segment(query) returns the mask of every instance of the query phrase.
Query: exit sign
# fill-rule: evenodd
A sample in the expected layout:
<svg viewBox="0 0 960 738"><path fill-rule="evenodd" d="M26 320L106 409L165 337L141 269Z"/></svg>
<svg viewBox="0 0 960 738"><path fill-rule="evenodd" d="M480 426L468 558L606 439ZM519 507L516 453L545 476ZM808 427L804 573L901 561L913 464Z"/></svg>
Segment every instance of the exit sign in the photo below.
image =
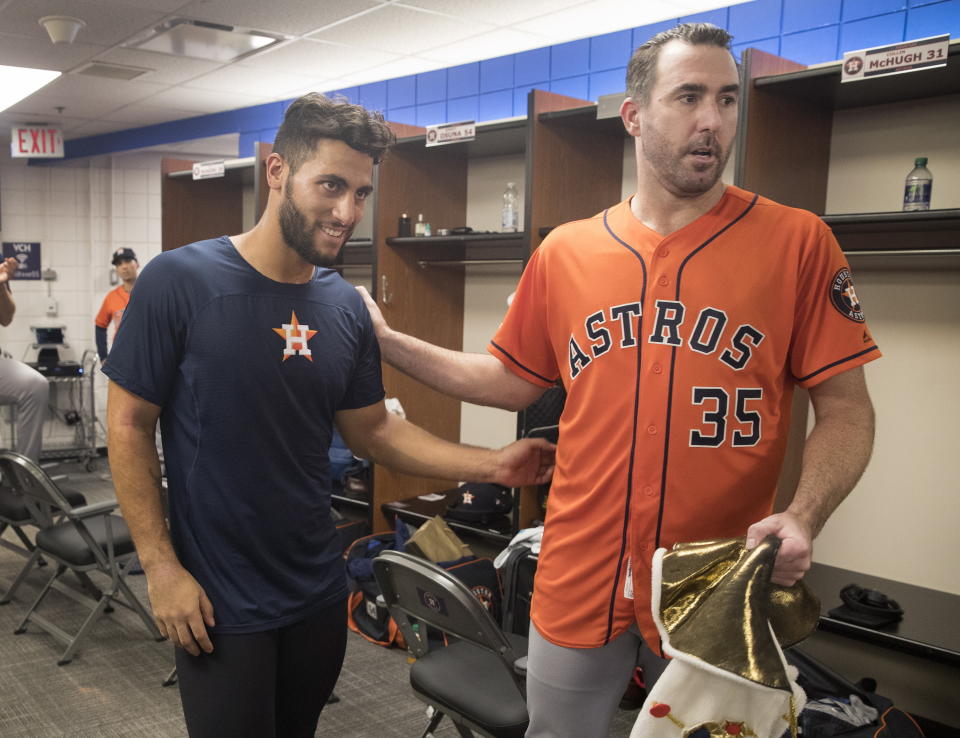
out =
<svg viewBox="0 0 960 738"><path fill-rule="evenodd" d="M60 129L44 126L25 126L13 128L11 134L11 157L16 158L64 158L64 146L62 133Z"/></svg>

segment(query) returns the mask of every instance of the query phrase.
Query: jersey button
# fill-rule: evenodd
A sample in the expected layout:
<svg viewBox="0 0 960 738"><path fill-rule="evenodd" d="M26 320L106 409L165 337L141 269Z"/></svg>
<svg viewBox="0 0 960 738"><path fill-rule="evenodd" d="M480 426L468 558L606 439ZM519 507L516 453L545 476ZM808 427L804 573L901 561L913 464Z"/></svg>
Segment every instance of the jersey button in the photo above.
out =
<svg viewBox="0 0 960 738"><path fill-rule="evenodd" d="M653 435L657 434L657 427L653 425L648 425L647 430L648 434Z"/></svg>
<svg viewBox="0 0 960 738"><path fill-rule="evenodd" d="M658 284L661 286L667 286L669 283L669 279L665 276L661 276L658 280Z"/></svg>
<svg viewBox="0 0 960 738"><path fill-rule="evenodd" d="M662 365L658 363L655 363L652 367L652 369L653 373L657 374L661 374L663 370Z"/></svg>
<svg viewBox="0 0 960 738"><path fill-rule="evenodd" d="M657 250L656 255L660 257L667 257L669 254L669 250L666 248L662 247Z"/></svg>
<svg viewBox="0 0 960 738"><path fill-rule="evenodd" d="M643 491L645 495L649 497L654 495L654 489L653 487L648 485L644 487ZM644 549L646 546L646 544L644 544Z"/></svg>

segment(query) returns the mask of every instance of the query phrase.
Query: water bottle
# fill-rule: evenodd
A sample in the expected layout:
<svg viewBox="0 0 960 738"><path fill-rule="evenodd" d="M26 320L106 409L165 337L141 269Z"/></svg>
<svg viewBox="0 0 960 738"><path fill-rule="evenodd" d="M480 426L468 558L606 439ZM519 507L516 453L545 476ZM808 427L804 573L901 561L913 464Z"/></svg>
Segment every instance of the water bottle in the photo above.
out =
<svg viewBox="0 0 960 738"><path fill-rule="evenodd" d="M912 211L929 210L930 206L932 186L932 174L926 167L927 157L918 157L915 161L915 166L906 177L903 202L903 211Z"/></svg>
<svg viewBox="0 0 960 738"><path fill-rule="evenodd" d="M501 214L501 231L506 232L517 232L519 220L518 211L518 195L516 185L513 181L508 183L503 195L503 204Z"/></svg>

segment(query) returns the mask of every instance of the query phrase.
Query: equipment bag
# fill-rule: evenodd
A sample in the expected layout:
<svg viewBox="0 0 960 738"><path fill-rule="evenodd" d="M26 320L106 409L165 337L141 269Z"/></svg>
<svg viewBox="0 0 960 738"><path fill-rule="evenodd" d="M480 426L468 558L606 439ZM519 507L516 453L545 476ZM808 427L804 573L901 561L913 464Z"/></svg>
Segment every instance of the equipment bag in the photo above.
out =
<svg viewBox="0 0 960 738"><path fill-rule="evenodd" d="M798 720L801 735L805 738L831 738L838 735L844 738L924 738L923 732L909 714L895 707L891 700L876 693L876 683L871 679L863 679L854 684L797 648L785 650L785 659L799 670L798 683L804 690L808 701Z"/></svg>
<svg viewBox="0 0 960 738"><path fill-rule="evenodd" d="M504 632L527 636L530 624L530 610L538 558L525 547L519 547L511 551L501 570L504 590L504 599L502 625Z"/></svg>

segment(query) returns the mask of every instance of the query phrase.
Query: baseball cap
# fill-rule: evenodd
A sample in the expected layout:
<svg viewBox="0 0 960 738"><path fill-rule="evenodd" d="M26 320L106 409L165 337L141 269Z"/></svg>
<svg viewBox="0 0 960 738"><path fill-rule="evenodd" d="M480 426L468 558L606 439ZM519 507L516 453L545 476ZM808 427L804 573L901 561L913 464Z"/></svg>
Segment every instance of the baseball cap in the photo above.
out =
<svg viewBox="0 0 960 738"><path fill-rule="evenodd" d="M122 261L137 260L135 253L131 248L118 248L113 254L111 264L115 266Z"/></svg>

